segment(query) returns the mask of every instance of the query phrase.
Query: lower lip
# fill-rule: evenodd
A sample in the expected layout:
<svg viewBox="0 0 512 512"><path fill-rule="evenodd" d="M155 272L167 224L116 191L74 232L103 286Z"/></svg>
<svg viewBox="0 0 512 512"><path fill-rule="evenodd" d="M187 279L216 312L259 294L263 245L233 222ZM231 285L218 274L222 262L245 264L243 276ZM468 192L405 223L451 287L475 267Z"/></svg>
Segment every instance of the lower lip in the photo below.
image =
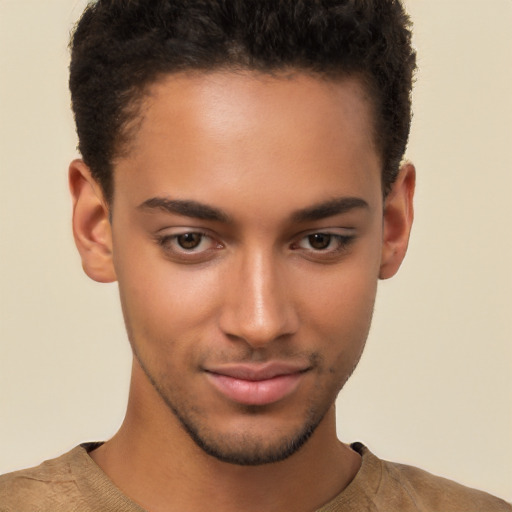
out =
<svg viewBox="0 0 512 512"><path fill-rule="evenodd" d="M297 389L304 373L296 373L278 376L268 379L256 381L250 381L213 373L207 373L209 380L218 391L230 400L246 405L266 405L274 403L292 394Z"/></svg>

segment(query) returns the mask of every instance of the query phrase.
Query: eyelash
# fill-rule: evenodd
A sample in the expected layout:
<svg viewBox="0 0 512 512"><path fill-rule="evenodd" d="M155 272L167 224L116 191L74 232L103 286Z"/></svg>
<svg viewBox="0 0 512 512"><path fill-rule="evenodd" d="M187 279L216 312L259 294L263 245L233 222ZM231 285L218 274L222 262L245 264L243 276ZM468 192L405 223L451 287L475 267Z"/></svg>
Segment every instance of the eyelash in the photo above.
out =
<svg viewBox="0 0 512 512"><path fill-rule="evenodd" d="M312 249L303 248L315 257L329 258L335 257L346 251L351 244L355 239L355 235L343 235L335 233L325 232L319 232L309 233L301 238L298 243L292 244L292 248L300 249L300 244L304 241L308 241L309 245L311 245L313 237L328 237L328 243L327 247L321 249L317 248L310 248ZM329 249L329 248L333 241L336 243L336 247Z"/></svg>
<svg viewBox="0 0 512 512"><path fill-rule="evenodd" d="M204 259L205 255L209 254L215 250L221 249L224 247L221 243L217 242L208 234L200 231L185 231L185 232L169 235L157 235L156 240L159 246L168 254L184 260L187 259L192 261L196 259ZM181 237L185 237L189 235L199 235L201 238L198 247L206 240L209 239L215 247L210 247L207 249L199 250L195 247L188 249L181 247L175 247L179 244L178 239Z"/></svg>
<svg viewBox="0 0 512 512"><path fill-rule="evenodd" d="M205 232L192 230L180 233L168 235L157 235L155 238L157 243L166 253L169 256L180 261L193 263L197 261L203 261L208 259L214 251L223 249L224 245ZM326 261L335 259L348 250L349 246L355 241L355 235L343 235L335 233L318 231L300 236L297 242L293 242L289 247L294 251L298 251L303 250L308 258L318 260L322 260ZM328 237L328 243L327 247L322 249L306 248L299 246L304 241L309 241L311 246L311 238L315 236L321 236ZM191 235L197 235L201 236L198 246L187 249L183 247L177 247L179 238ZM209 248L201 250L196 250L206 240L210 240ZM328 249L333 240L336 242L336 248Z"/></svg>

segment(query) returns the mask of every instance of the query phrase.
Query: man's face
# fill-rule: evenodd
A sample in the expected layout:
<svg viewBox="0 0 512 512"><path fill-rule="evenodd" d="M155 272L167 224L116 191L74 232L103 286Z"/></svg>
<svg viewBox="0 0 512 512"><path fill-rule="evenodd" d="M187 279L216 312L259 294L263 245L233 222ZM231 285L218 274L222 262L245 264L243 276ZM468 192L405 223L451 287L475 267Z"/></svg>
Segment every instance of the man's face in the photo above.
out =
<svg viewBox="0 0 512 512"><path fill-rule="evenodd" d="M161 407L172 411L201 448L221 459L240 464L254 464L283 459L297 449L333 410L333 402L357 363L368 335L381 259L383 212L380 160L373 144L371 108L362 88L356 80L331 82L300 74L290 77L272 77L253 74L216 73L172 76L153 86L130 150L116 165L112 224L114 261L127 328L137 362L162 398Z"/></svg>

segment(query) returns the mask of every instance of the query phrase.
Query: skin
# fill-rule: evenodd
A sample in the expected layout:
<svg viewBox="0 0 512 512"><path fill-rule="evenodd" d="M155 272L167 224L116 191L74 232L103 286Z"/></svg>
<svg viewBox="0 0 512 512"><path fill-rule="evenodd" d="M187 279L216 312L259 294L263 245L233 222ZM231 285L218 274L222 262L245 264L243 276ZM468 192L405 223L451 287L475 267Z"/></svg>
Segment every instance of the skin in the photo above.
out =
<svg viewBox="0 0 512 512"><path fill-rule="evenodd" d="M313 511L329 501L349 484L360 466L360 457L336 438L334 400L359 360L369 330L378 279L394 275L406 252L411 223L414 167L405 164L390 194L383 200L380 157L372 140L372 105L356 78L333 82L302 74L269 77L252 72L171 75L152 86L128 153L115 163L113 206L108 206L85 164L78 160L70 165L70 182L74 203L74 233L86 274L100 282L118 281L123 311L134 358L127 416L118 434L90 455L122 491L149 511L202 510L206 499L211 510ZM291 365L293 385L275 400L257 389L241 400L226 395L218 385L218 374L233 366L258 371L270 364ZM293 443L303 445L295 451L285 449Z"/></svg>

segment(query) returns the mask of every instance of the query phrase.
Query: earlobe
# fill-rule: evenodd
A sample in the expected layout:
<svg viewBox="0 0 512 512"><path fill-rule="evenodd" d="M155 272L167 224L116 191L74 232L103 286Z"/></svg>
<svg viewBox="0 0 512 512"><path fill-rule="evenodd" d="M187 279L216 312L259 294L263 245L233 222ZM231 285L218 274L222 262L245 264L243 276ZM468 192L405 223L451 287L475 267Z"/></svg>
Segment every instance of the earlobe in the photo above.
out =
<svg viewBox="0 0 512 512"><path fill-rule="evenodd" d="M113 263L111 226L109 220L109 210L100 187L92 177L89 169L82 160L74 160L69 166L69 183L73 204L73 232L76 245L80 254L84 271L92 279L99 282L112 282L116 280L116 276Z"/></svg>
<svg viewBox="0 0 512 512"><path fill-rule="evenodd" d="M398 270L405 256L407 250L413 219L413 200L415 184L415 168L411 163L407 162L401 166L399 174L391 190L385 200L384 205L383 234L381 262L379 277L381 279L386 279L392 277Z"/></svg>

